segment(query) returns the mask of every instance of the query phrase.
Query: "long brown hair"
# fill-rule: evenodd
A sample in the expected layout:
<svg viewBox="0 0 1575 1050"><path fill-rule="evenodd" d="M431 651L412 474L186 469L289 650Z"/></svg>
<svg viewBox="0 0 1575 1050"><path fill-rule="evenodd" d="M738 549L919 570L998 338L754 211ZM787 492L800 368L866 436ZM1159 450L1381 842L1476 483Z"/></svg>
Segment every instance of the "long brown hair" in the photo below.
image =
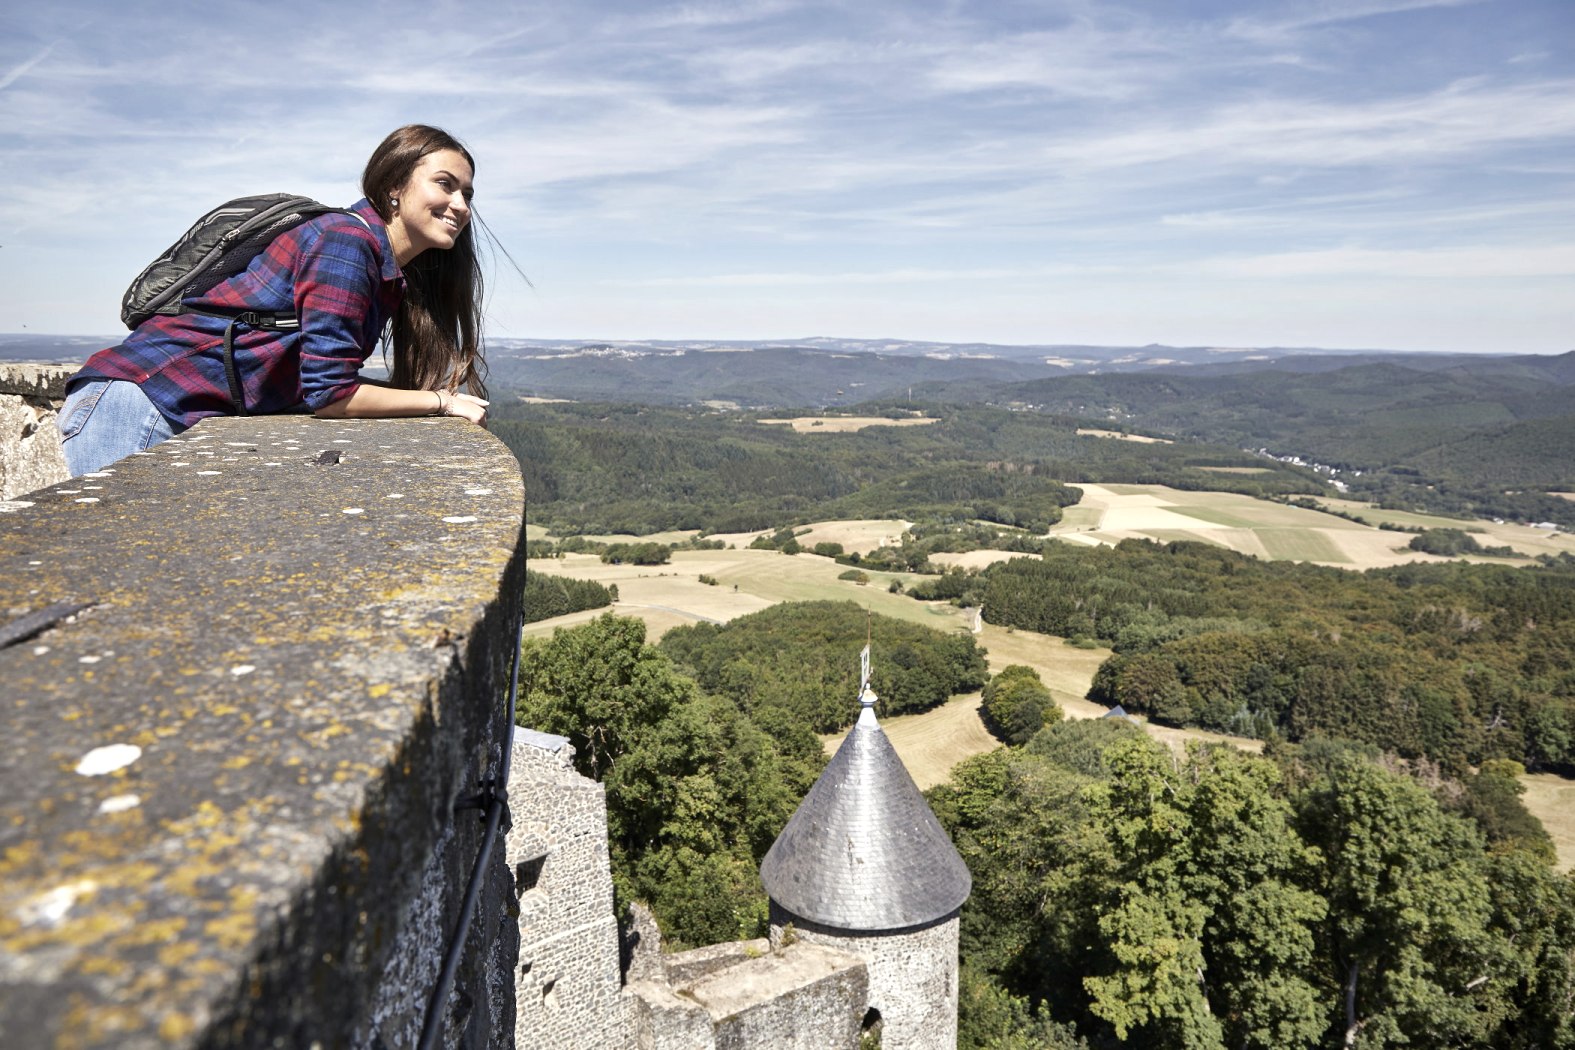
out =
<svg viewBox="0 0 1575 1050"><path fill-rule="evenodd" d="M406 293L391 325L392 362L389 376L392 386L408 389L465 389L477 396L486 397L482 331L484 283L473 234L477 221L473 215L450 249L425 251L404 267ZM429 154L446 149L460 152L475 172L475 163L468 150L448 132L426 125L415 124L402 127L389 134L372 154L363 173L362 192L386 223L392 220L391 198L407 185L420 159Z"/></svg>

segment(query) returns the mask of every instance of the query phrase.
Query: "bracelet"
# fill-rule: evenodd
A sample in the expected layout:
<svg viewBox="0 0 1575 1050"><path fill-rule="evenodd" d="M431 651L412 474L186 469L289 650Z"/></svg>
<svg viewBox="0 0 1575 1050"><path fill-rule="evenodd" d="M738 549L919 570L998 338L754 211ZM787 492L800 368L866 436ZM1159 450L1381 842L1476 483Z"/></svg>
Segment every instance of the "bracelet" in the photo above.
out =
<svg viewBox="0 0 1575 1050"><path fill-rule="evenodd" d="M429 415L445 415L442 396L440 391L433 391L437 399L437 408Z"/></svg>

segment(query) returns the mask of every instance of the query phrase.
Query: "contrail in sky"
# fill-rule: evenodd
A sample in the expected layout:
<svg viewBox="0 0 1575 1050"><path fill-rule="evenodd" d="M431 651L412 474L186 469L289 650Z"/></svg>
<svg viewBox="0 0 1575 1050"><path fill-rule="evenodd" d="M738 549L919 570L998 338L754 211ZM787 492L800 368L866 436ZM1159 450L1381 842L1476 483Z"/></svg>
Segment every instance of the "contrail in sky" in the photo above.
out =
<svg viewBox="0 0 1575 1050"><path fill-rule="evenodd" d="M6 89L50 55L55 45L51 43L37 55L6 73L0 79L0 90Z"/></svg>

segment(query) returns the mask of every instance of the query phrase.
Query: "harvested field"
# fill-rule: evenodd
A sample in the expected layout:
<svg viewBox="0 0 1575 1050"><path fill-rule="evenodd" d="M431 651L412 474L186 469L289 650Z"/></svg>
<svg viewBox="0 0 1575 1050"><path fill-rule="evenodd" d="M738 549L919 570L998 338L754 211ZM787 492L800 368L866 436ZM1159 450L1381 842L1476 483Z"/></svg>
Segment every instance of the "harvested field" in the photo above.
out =
<svg viewBox="0 0 1575 1050"><path fill-rule="evenodd" d="M1449 528L1467 530L1482 546L1507 546L1533 557L1543 554L1575 553L1575 534L1511 523L1481 519L1469 520L1383 509L1358 501L1318 497L1318 502L1326 507L1356 516L1375 527L1384 523L1415 528ZM1412 537L1402 532L1384 530L1379 533L1395 546L1404 548ZM1519 564L1516 560L1470 557L1471 561ZM1412 556L1404 560L1421 560L1415 552L1405 551Z"/></svg>
<svg viewBox="0 0 1575 1050"><path fill-rule="evenodd" d="M878 426L916 426L937 423L938 419L927 417L908 417L895 419L879 417L816 416L812 417L778 418L757 420L763 424L788 425L798 433L847 433Z"/></svg>
<svg viewBox="0 0 1575 1050"><path fill-rule="evenodd" d="M723 622L782 601L849 600L880 613L942 629L967 629L968 623L964 611L945 603L922 603L886 590L891 579L914 579L906 574L870 572L871 583L863 586L836 578L846 568L828 559L810 555L786 556L774 551L740 549L674 552L671 564L662 566L609 565L593 555L574 554L531 562L534 571L618 585L620 599L611 610L621 615L637 616L647 621L653 640L677 623L705 620ZM550 634L553 627L589 619L605 609L529 624L527 633ZM702 573L719 581L715 586L698 582Z"/></svg>
<svg viewBox="0 0 1575 1050"><path fill-rule="evenodd" d="M1037 557L1037 555L991 549L962 552L943 552L930 555L929 560L934 564L948 567L959 566L969 569L980 569L997 562L1026 557Z"/></svg>
<svg viewBox="0 0 1575 1050"><path fill-rule="evenodd" d="M979 715L980 695L976 694L954 697L944 705L919 715L905 715L882 718L880 725L920 790L948 781L953 766L967 758L993 750L1000 745L986 729ZM822 741L828 755L836 752L846 733L823 736Z"/></svg>
<svg viewBox="0 0 1575 1050"><path fill-rule="evenodd" d="M846 551L864 554L874 550L879 546L900 543L902 535L911 527L911 522L898 519L852 519L815 523L794 527L800 546L809 547L820 542L840 542ZM751 532L711 534L706 538L744 549L758 537L771 535L776 529L765 529Z"/></svg>
<svg viewBox="0 0 1575 1050"><path fill-rule="evenodd" d="M881 719L881 725L917 784L923 789L946 780L956 763L1002 746L986 729L978 713L980 697L976 694L955 698L930 712ZM1108 710L1084 699L1097 667L1110 655L1110 649L1078 649L1055 637L1027 631L1013 631L987 624L978 642L988 650L988 664L993 675L1012 663L1034 667L1068 718L1103 718ZM1133 722L1180 754L1189 742L1224 742L1254 753L1261 752L1263 742L1197 730L1162 727L1136 717ZM845 732L821 737L828 755L834 752L845 736Z"/></svg>
<svg viewBox="0 0 1575 1050"><path fill-rule="evenodd" d="M1080 436L1091 436L1130 441L1139 443L1160 444L1172 444L1171 439L1166 439L1137 434L1132 434L1115 431L1085 428L1078 428L1075 433Z"/></svg>
<svg viewBox="0 0 1575 1050"><path fill-rule="evenodd" d="M1048 534L1056 539L1088 545L1114 544L1125 538L1143 538L1163 542L1189 540L1210 543L1264 559L1301 561L1358 569L1446 559L1408 549L1409 534L1375 528L1380 521L1411 525L1480 529L1479 541L1490 546L1508 545L1529 555L1575 550L1575 536L1522 526L1455 520L1371 509L1352 501L1322 499L1324 506L1365 517L1371 525L1303 508L1222 492L1188 492L1157 485L1082 485L1083 497Z"/></svg>
<svg viewBox="0 0 1575 1050"><path fill-rule="evenodd" d="M1547 773L1526 774L1519 779L1526 790L1523 799L1527 809L1541 821L1553 840L1557 854L1557 867L1563 871L1575 871L1575 781Z"/></svg>

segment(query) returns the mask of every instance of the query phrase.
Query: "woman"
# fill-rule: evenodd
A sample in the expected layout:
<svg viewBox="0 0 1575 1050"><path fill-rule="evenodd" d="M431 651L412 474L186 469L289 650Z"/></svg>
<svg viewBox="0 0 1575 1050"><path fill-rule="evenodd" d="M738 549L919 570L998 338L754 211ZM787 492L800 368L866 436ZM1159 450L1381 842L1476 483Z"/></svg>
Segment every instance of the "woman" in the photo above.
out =
<svg viewBox="0 0 1575 1050"><path fill-rule="evenodd" d="M247 413L311 412L320 417L347 418L454 415L484 426L487 406L480 338L483 286L470 223L474 160L460 142L438 128L412 124L392 132L372 154L361 179L365 197L349 210L321 215L280 234L242 273L185 302L189 309L173 316L154 316L137 327L123 344L97 353L72 377L59 419L67 463L73 477L94 470L180 433L204 417L238 412L225 371L224 336L234 314L244 311L295 313L300 328L287 330L235 326L234 362ZM361 381L359 368L383 338L393 350L389 386Z"/></svg>

